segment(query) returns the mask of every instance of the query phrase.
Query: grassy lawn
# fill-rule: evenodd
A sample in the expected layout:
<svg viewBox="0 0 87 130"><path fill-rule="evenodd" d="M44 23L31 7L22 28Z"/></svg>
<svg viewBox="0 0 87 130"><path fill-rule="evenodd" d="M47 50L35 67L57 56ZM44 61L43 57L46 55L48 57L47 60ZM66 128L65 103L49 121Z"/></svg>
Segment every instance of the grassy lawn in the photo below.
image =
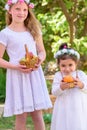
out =
<svg viewBox="0 0 87 130"><path fill-rule="evenodd" d="M15 117L6 117L6 118L1 116L0 119L0 130L13 130L14 128ZM48 115L44 115L44 119L46 126L46 130L50 130L50 125L51 119L50 121L49 113ZM30 130L34 130L34 129L31 117L28 117L27 120L27 128L30 128Z"/></svg>

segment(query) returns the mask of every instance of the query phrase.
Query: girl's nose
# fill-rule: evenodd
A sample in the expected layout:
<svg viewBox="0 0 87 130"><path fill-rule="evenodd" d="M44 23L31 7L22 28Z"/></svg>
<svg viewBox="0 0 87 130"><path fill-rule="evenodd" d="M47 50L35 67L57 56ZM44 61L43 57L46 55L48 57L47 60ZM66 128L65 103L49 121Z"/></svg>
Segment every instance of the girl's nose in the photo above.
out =
<svg viewBox="0 0 87 130"><path fill-rule="evenodd" d="M20 10L20 14L24 14L24 11L22 10Z"/></svg>
<svg viewBox="0 0 87 130"><path fill-rule="evenodd" d="M65 70L68 71L69 71L69 67L66 67Z"/></svg>

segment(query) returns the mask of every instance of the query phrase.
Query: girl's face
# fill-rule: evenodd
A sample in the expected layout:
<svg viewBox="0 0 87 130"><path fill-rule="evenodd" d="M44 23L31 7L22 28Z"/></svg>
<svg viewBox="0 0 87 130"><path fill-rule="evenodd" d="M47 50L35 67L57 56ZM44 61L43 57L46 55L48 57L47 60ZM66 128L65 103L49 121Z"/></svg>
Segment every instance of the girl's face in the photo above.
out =
<svg viewBox="0 0 87 130"><path fill-rule="evenodd" d="M28 7L26 3L24 2L20 3L20 2L15 3L17 4L12 5L12 6L9 12L12 16L12 22L21 23L23 23L26 18L27 18L28 14Z"/></svg>
<svg viewBox="0 0 87 130"><path fill-rule="evenodd" d="M69 75L70 74L74 71L76 70L77 63L73 60L71 59L67 59L65 60L60 60L59 67L61 72L65 74L65 75Z"/></svg>

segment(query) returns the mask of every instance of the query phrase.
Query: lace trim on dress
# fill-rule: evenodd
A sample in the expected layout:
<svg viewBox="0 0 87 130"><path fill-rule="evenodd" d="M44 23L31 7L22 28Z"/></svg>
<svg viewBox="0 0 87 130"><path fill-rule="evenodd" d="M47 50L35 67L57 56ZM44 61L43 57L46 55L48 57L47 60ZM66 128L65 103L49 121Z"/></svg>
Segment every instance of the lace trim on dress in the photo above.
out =
<svg viewBox="0 0 87 130"><path fill-rule="evenodd" d="M7 117L15 115L24 113L25 112L31 112L35 110L46 109L51 108L52 107L50 103L49 105L49 102L44 103L36 104L35 103L35 107L31 106L26 106L13 109L15 108L5 108L4 111L4 117Z"/></svg>

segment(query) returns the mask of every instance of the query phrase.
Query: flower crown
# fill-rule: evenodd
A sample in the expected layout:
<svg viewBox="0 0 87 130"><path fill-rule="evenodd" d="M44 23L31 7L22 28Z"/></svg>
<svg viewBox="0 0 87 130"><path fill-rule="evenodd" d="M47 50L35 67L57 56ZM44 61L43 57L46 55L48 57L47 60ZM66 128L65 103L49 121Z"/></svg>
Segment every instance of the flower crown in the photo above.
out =
<svg viewBox="0 0 87 130"><path fill-rule="evenodd" d="M54 58L58 58L63 55L65 54L72 55L76 57L77 57L78 61L80 58L80 56L78 52L70 48L66 48L59 50L54 56Z"/></svg>
<svg viewBox="0 0 87 130"><path fill-rule="evenodd" d="M25 2L27 3L29 8L34 8L34 4L29 2L31 1L29 0L8 0L5 6L5 8L8 12L9 11L10 5L15 4L18 2L22 3Z"/></svg>

